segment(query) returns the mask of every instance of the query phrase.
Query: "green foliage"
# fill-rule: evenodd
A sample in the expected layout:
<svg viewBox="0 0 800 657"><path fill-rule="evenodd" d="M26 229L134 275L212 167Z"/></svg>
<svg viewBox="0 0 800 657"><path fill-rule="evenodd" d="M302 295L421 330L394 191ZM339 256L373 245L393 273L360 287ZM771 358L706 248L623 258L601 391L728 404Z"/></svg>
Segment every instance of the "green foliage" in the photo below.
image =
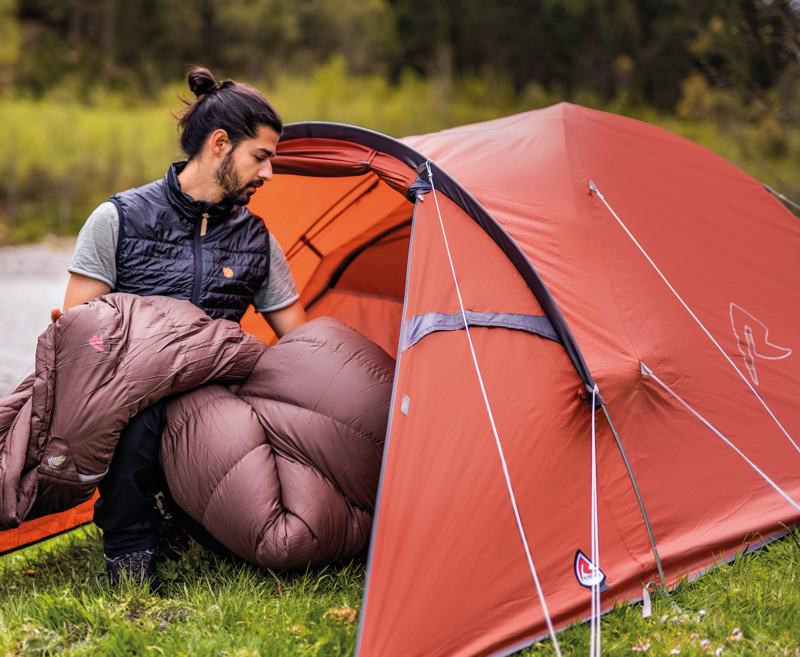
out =
<svg viewBox="0 0 800 657"><path fill-rule="evenodd" d="M79 104L65 87L51 89L44 101L0 98L0 138L6 146L0 156L0 244L37 240L48 234L75 234L91 210L112 193L162 176L169 162L180 157L176 125L170 114L182 107L179 97L189 95L180 84L164 87L155 101L131 101L127 94L96 88ZM324 120L360 125L395 136L424 133L553 104L565 98L534 82L517 94L510 78L500 76L448 77L425 78L407 71L393 84L380 74L353 74L343 56L335 56L303 77L281 72L270 85L260 85L287 121ZM759 179L792 196L800 197L796 173L800 160L800 126L774 114L760 114L742 110L734 97L709 85L700 75L687 78L677 118L636 104L627 91L608 101L590 90L578 90L569 99L579 103L637 117L670 129L706 146L733 161ZM621 58L617 64L619 76L630 75L632 63ZM780 92L800 99L797 89Z"/></svg>
<svg viewBox="0 0 800 657"><path fill-rule="evenodd" d="M420 133L509 114L566 100L640 117L675 130L719 152L764 181L796 198L800 109L800 5L792 0L660 0L523 0L501 3L455 0L431 3L426 0L212 0L70 0L0 0L0 134L7 146L0 158L0 244L38 239L48 233L73 234L95 205L114 192L156 178L179 152L168 112L179 109L178 95L190 95L181 79L190 63L202 63L218 73L254 82L273 100L287 120L328 120L357 124L397 136Z"/></svg>
<svg viewBox="0 0 800 657"><path fill-rule="evenodd" d="M508 76L517 90L534 81L551 90L560 89L569 96L582 89L591 91L605 102L624 92L636 101L670 111L679 99L681 82L692 73L700 73L714 85L733 92L749 103L757 101L786 70L798 68L800 14L797 4L788 1L666 0L655 2L644 0L520 0L503 3L487 3L476 0L449 0L432 5L424 0L394 0L401 50L397 68L409 66L428 75L450 74L457 76L493 73Z"/></svg>
<svg viewBox="0 0 800 657"><path fill-rule="evenodd" d="M766 94L788 70L797 70L800 50L800 6L792 0L658 0L523 0L489 3L478 0L307 0L184 0L178 4L167 0L25 0L4 0L0 7L0 57L0 66L12 63L16 92L41 97L54 86L69 86L81 98L99 86L154 98L164 85L181 76L190 63L201 63L244 79L272 81L282 71L300 74L339 53L352 71L362 74L389 73L395 82L407 69L428 77L506 77L517 91L534 82L569 95L586 88L605 102L624 92L636 101L670 111L679 99L682 80L694 73L702 74L712 85L734 93L745 103L764 104Z"/></svg>
<svg viewBox="0 0 800 657"><path fill-rule="evenodd" d="M109 590L105 581L99 535L94 528L84 528L0 559L0 655L104 655L109 657L133 655L241 657L304 655L351 655L354 647L364 578L364 563L357 561L301 573L273 573L219 559L195 546L181 560L160 567L165 586L158 596L132 584L115 591ZM690 584L683 582L671 595L655 594L652 618L642 618L640 605L623 605L602 617L603 654L608 656L733 655L796 656L800 646L800 591L800 544L797 533L717 569ZM563 655L586 655L589 641L588 625L576 625L559 634ZM527 655L554 655L548 639L521 653Z"/></svg>
<svg viewBox="0 0 800 657"><path fill-rule="evenodd" d="M388 0L258 0L183 0L180 4L166 0L73 0L68 3L49 0L28 0L20 5L17 17L23 33L23 56L16 59L16 92L39 98L55 86L68 86L80 99L98 86L154 99L163 87L184 74L190 64L199 63L253 80L269 80L288 67L298 72L341 52L352 69L364 73L383 72L397 56L397 36Z"/></svg>
<svg viewBox="0 0 800 657"><path fill-rule="evenodd" d="M16 16L16 0L0 0L0 92L9 87L13 80L13 65L17 60L19 56L20 31Z"/></svg>
<svg viewBox="0 0 800 657"><path fill-rule="evenodd" d="M0 137L7 146L0 155L0 241L15 242L39 238L48 233L67 234L76 232L91 209L115 191L142 183L163 173L167 163L177 155L177 133L168 112L159 107L124 109L108 104L91 107L74 104L0 99Z"/></svg>
<svg viewBox="0 0 800 657"><path fill-rule="evenodd" d="M36 240L49 233L75 234L91 210L114 192L150 181L162 175L170 161L180 158L178 135L171 113L181 108L182 85L165 88L156 102L130 105L123 94L95 90L82 105L68 99L60 88L52 90L47 101L0 99L0 138L7 147L0 156L0 244ZM409 73L393 86L380 74L353 76L342 57L336 57L312 70L306 79L282 73L266 91L287 121L324 120L352 123L396 135L430 131L456 124L480 120L523 109L508 85L500 81L466 80L456 85L444 80L426 80Z"/></svg>

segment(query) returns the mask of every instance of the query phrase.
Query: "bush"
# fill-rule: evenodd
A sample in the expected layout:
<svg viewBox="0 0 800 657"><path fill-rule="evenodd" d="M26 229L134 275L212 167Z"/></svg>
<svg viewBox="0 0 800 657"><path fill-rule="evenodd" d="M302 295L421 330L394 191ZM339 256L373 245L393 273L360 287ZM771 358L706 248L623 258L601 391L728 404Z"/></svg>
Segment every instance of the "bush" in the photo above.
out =
<svg viewBox="0 0 800 657"><path fill-rule="evenodd" d="M0 155L0 243L31 241L50 233L62 235L75 234L93 208L115 192L161 177L169 162L180 157L177 131L170 113L181 108L180 97L191 95L183 84L167 87L154 102L143 104L140 97L97 90L80 105L64 86L57 88L46 100L0 99L0 137L7 146ZM424 133L549 105L565 99L562 94L533 83L517 94L508 80L494 76L453 79L442 77L426 79L406 71L393 85L380 75L352 75L341 57L335 57L301 77L283 74L268 88L262 88L287 121L324 120L360 125L395 136ZM582 104L624 113L661 125L711 148L790 196L800 196L795 177L800 157L800 130L770 114L750 119L722 91L710 89L702 77L692 76L685 81L678 119L633 104L624 92L610 103L589 92L576 92L571 99Z"/></svg>

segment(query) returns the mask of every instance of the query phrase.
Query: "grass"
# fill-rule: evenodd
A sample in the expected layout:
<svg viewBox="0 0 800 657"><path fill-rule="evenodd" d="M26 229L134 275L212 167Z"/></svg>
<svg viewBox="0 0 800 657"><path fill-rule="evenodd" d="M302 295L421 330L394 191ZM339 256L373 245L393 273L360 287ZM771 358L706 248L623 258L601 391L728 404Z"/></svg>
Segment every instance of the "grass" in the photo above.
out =
<svg viewBox="0 0 800 657"><path fill-rule="evenodd" d="M248 657L259 655L344 655L351 654L357 628L356 617L364 574L363 564L355 563L298 574L275 574L221 560L195 546L179 562L165 565L161 570L165 585L162 594L152 595L144 588L130 584L117 591L109 591L105 580L99 536L95 529L82 529L0 559L0 656L30 655L166 655Z"/></svg>
<svg viewBox="0 0 800 657"><path fill-rule="evenodd" d="M365 565L359 561L298 574L271 573L221 560L195 546L178 562L163 566L161 573L166 583L161 595L150 595L145 589L131 585L110 592L104 581L99 534L94 528L84 528L0 559L0 656L167 655L242 657L300 655L350 655L354 649ZM720 567L693 583L682 583L671 595L655 595L652 618L642 618L641 605L621 605L603 617L603 654L607 656L663 655L800 656L800 534L796 533L761 550ZM587 655L590 628L577 624L558 635L564 655ZM548 640L523 651L524 655L539 656L555 654Z"/></svg>
<svg viewBox="0 0 800 657"><path fill-rule="evenodd" d="M796 532L784 539L718 568L691 583L683 582L669 595L659 594L654 597L651 618L642 618L642 605L621 605L602 618L603 655L635 656L714 655L753 657L800 657L800 535ZM559 636L564 655L585 655L589 650L589 625L574 626ZM554 655L551 643L542 642L523 654L530 655Z"/></svg>

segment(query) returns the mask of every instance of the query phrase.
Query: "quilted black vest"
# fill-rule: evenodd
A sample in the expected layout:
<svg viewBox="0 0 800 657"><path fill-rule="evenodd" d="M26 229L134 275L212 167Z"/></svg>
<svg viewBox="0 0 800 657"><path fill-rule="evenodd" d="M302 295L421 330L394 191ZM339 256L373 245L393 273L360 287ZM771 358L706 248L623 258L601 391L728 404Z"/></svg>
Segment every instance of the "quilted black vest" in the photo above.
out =
<svg viewBox="0 0 800 657"><path fill-rule="evenodd" d="M115 290L144 296L161 295L190 301L212 317L239 321L268 275L270 254L269 234L262 220L243 207L228 202L216 205L196 200L181 192L177 176L186 163L180 162L172 165L164 178L141 187L128 190L110 197L119 213L119 236L116 255L117 279Z"/></svg>

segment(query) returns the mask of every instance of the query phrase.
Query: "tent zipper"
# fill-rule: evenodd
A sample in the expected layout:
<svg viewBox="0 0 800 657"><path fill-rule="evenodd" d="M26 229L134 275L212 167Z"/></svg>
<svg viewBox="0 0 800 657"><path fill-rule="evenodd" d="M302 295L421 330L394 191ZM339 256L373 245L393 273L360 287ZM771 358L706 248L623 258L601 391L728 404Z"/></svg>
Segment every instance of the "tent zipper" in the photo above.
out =
<svg viewBox="0 0 800 657"><path fill-rule="evenodd" d="M196 224L194 239L194 264L195 273L193 290L191 300L194 305L198 306L203 272L202 249L202 238L207 234L208 220L208 213L203 213L200 222Z"/></svg>

